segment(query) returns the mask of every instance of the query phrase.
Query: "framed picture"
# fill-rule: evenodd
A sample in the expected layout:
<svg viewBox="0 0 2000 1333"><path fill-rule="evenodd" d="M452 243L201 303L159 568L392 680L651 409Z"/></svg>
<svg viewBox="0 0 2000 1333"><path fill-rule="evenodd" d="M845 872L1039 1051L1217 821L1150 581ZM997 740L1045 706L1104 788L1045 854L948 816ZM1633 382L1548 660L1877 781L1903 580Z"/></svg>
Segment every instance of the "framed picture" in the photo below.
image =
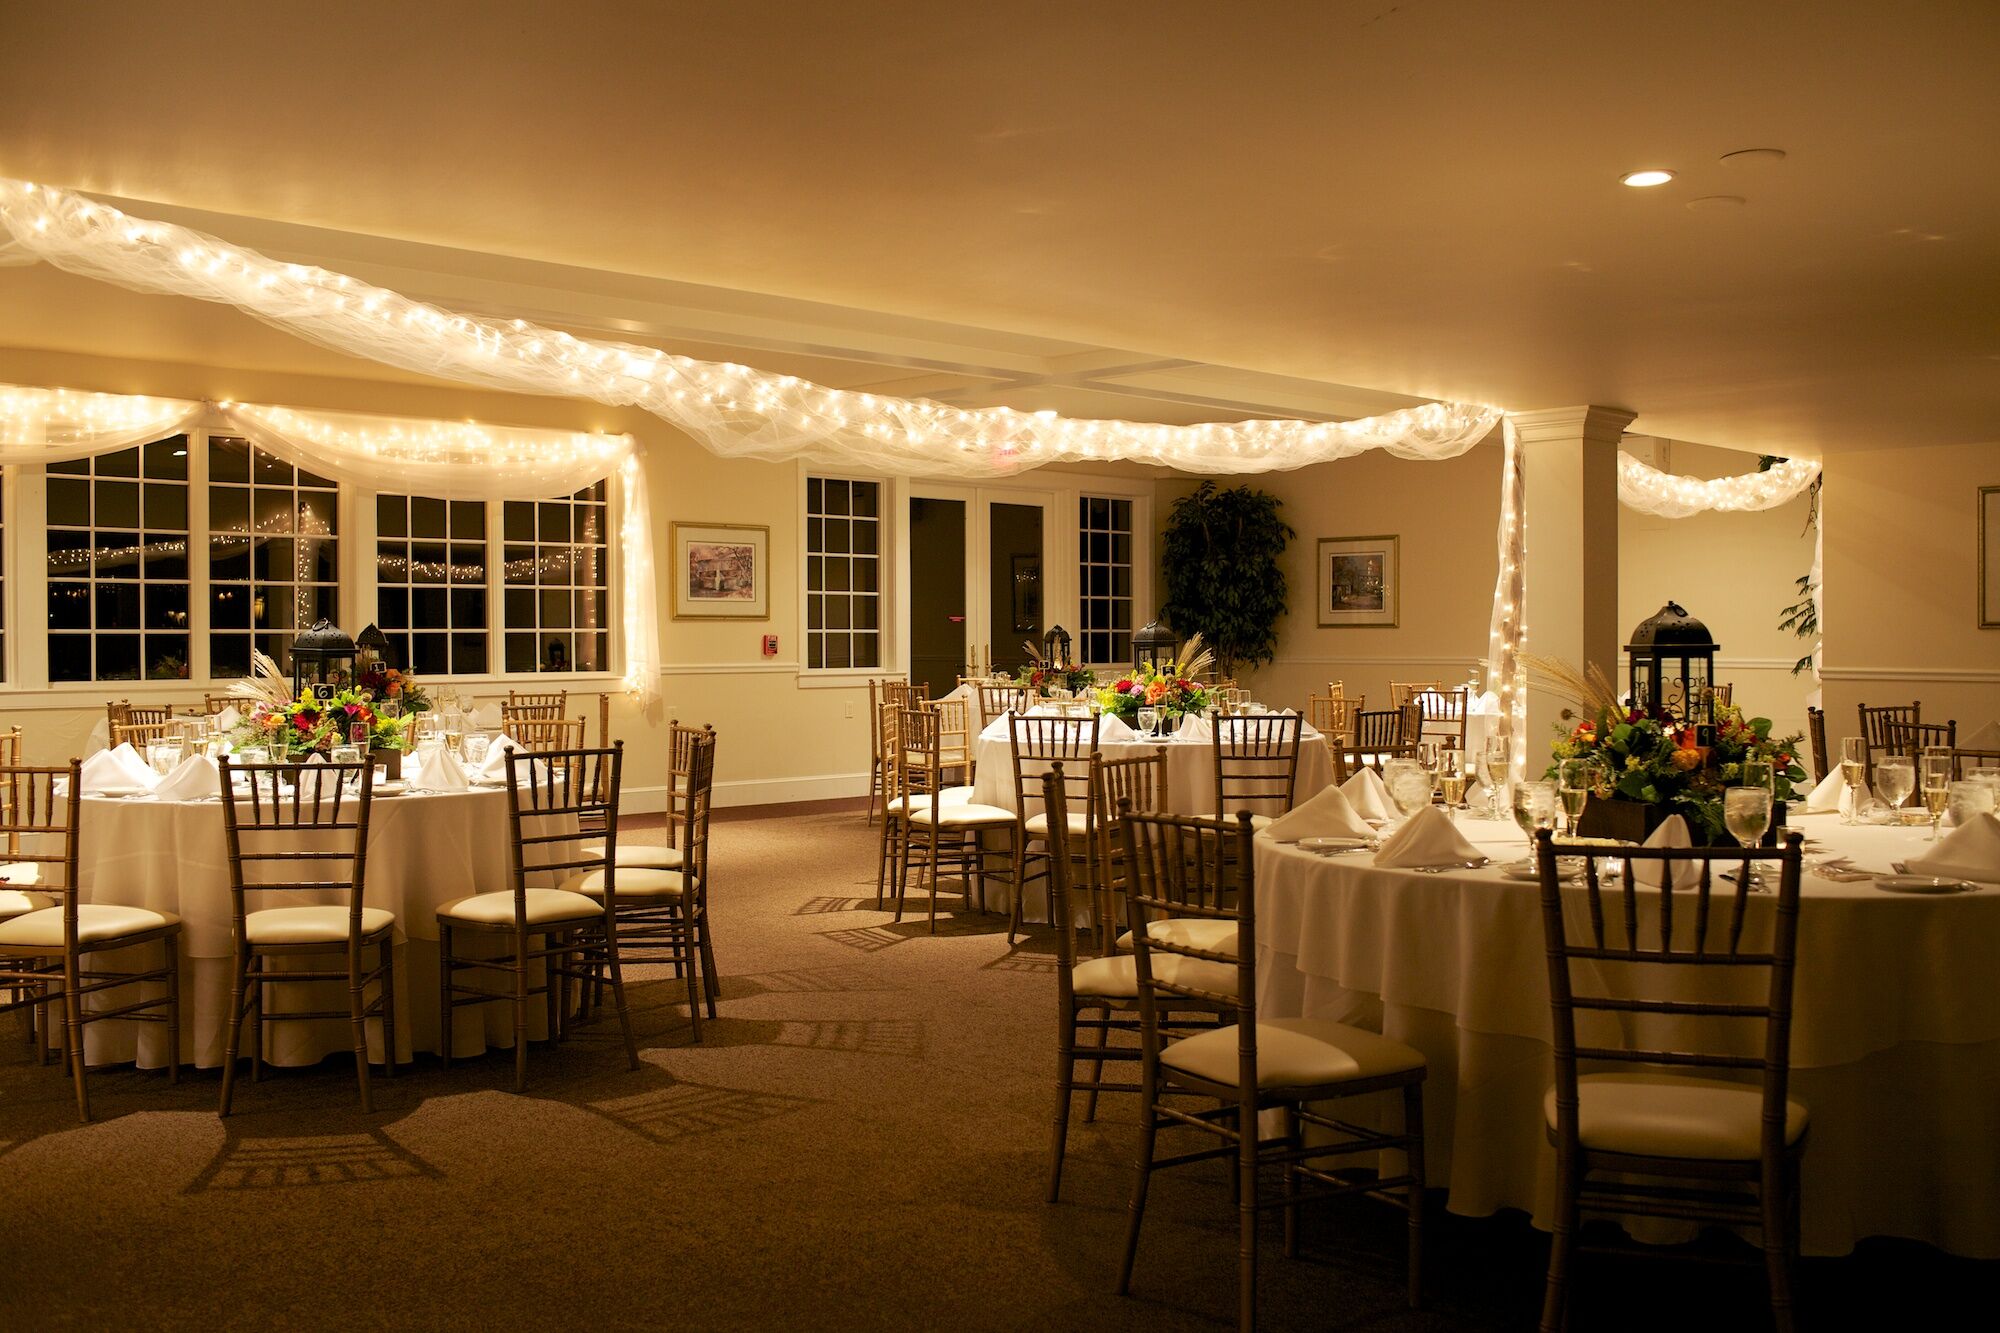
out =
<svg viewBox="0 0 2000 1333"><path fill-rule="evenodd" d="M1318 624L1322 627L1396 627L1399 621L1399 537L1393 535L1318 540Z"/></svg>
<svg viewBox="0 0 2000 1333"><path fill-rule="evenodd" d="M673 619L769 619L769 530L768 526L676 523L671 524Z"/></svg>
<svg viewBox="0 0 2000 1333"><path fill-rule="evenodd" d="M2000 629L2000 486L1981 487L1979 494L1979 579L1980 625L1981 629Z"/></svg>

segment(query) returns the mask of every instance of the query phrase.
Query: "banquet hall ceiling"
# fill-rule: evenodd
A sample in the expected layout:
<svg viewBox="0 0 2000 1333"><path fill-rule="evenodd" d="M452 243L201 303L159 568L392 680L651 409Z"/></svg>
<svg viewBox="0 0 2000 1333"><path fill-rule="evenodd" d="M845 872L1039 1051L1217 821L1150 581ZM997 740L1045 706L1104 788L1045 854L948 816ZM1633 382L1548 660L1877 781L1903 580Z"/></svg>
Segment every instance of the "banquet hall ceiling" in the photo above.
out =
<svg viewBox="0 0 2000 1333"><path fill-rule="evenodd" d="M1995 440L2000 396L2000 178L1987 161L2000 119L2000 6L1978 0L1917 6L1697 3L1669 7L1455 0L1215 4L771 4L119 4L0 7L0 173L85 189L258 246L406 280L422 294L858 386L1095 414L1186 420L1251 412L1352 416L1435 396L1534 408L1593 402L1631 407L1644 434L1779 451ZM0 345L140 346L120 299L74 300L75 278L0 268ZM235 315L160 315L152 338L193 355L277 355L270 333ZM1619 175L1657 165L1679 173L1664 188L1629 189ZM1786 157L1723 158L1744 148L1782 148Z"/></svg>

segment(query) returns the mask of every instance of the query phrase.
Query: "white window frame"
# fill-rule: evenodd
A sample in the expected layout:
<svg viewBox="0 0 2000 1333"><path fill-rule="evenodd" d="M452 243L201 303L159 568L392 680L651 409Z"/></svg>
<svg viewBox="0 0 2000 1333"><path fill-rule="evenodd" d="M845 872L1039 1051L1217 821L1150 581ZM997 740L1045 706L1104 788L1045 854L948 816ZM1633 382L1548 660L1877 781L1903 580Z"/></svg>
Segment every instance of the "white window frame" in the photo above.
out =
<svg viewBox="0 0 2000 1333"><path fill-rule="evenodd" d="M21 625L47 621L46 473L40 464L7 465L1 497L8 572L4 588L6 675L4 686L11 700L77 706L103 699L107 692L137 701L156 699L184 700L193 692L221 692L238 677L214 678L210 672L208 449L210 437L242 437L212 417L187 427L190 546L200 550L189 559L189 674L185 679L49 681L46 632L22 634ZM376 619L376 491L343 483L339 489L337 537L341 544L337 623L353 631ZM610 670L518 673L494 671L425 678L426 683L523 688L554 686L606 691L620 689L625 652L622 601L624 572L622 544L615 540L607 542ZM504 500L488 500L487 534L489 666L504 662L504 586L500 556ZM614 467L607 475L607 510L614 528L623 508L624 475Z"/></svg>
<svg viewBox="0 0 2000 1333"><path fill-rule="evenodd" d="M1146 621L1139 619L1141 606L1140 589L1142 571L1146 571L1147 593L1146 604L1150 605L1150 569L1153 561L1142 558L1142 543L1150 540L1150 511L1146 515L1148 526L1142 527L1141 502L1130 495L1113 493L1101 488L1084 488L1079 491L1071 511L1078 514L1078 547L1076 557L1077 597L1076 628L1072 634L1072 643L1080 654L1086 633L1081 610L1084 601L1081 505L1092 499L1126 503L1131 506L1130 555L1131 591L1129 596L1132 624L1125 634L1134 636ZM1088 661L1079 657L1078 664L1095 668L1123 665L1124 661Z"/></svg>
<svg viewBox="0 0 2000 1333"><path fill-rule="evenodd" d="M801 465L797 475L796 531L797 573L797 637L796 668L801 684L840 685L893 673L904 636L896 631L895 567L899 564L903 522L898 521L899 511L906 506L906 486L899 478L865 472L815 468ZM808 522L808 483L812 479L878 484L877 617L878 665L873 667L809 667Z"/></svg>

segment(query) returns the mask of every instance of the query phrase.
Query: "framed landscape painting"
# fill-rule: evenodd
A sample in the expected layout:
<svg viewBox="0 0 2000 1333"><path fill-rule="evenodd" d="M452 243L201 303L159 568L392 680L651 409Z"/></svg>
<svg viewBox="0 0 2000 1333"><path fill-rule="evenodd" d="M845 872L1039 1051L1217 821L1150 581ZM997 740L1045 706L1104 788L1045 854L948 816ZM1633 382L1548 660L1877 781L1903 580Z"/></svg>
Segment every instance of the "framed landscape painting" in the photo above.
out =
<svg viewBox="0 0 2000 1333"><path fill-rule="evenodd" d="M673 595L672 615L676 619L769 619L769 528L765 526L676 523L671 528Z"/></svg>
<svg viewBox="0 0 2000 1333"><path fill-rule="evenodd" d="M1399 613L1399 537L1392 535L1319 540L1317 561L1318 583L1318 624L1322 627L1396 627Z"/></svg>

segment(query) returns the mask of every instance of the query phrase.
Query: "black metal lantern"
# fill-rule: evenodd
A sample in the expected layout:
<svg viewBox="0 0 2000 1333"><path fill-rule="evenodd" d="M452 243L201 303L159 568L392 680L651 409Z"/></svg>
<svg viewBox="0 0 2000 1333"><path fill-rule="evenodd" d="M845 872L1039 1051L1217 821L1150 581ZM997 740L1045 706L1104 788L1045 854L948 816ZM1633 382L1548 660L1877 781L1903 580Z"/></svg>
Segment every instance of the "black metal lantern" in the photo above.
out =
<svg viewBox="0 0 2000 1333"><path fill-rule="evenodd" d="M1134 634L1133 639L1135 671L1150 666L1157 668L1176 661L1178 653L1178 639L1171 629L1164 627L1157 617Z"/></svg>
<svg viewBox="0 0 2000 1333"><path fill-rule="evenodd" d="M394 658L393 645L376 625L371 623L356 637L357 655L363 668L378 662L385 667L396 667L400 665Z"/></svg>
<svg viewBox="0 0 2000 1333"><path fill-rule="evenodd" d="M347 633L325 619L321 619L310 628L297 636L291 647L293 687L295 697L300 697L309 686L319 693L328 693L353 681L357 644Z"/></svg>
<svg viewBox="0 0 2000 1333"><path fill-rule="evenodd" d="M1706 626L1672 601L1634 630L1627 648L1632 705L1650 711L1663 712L1684 724L1709 725L1714 721L1714 666L1718 648Z"/></svg>
<svg viewBox="0 0 2000 1333"><path fill-rule="evenodd" d="M1043 637L1043 661L1052 666L1065 666L1070 664L1070 654L1072 642L1071 635L1059 625L1054 625Z"/></svg>

